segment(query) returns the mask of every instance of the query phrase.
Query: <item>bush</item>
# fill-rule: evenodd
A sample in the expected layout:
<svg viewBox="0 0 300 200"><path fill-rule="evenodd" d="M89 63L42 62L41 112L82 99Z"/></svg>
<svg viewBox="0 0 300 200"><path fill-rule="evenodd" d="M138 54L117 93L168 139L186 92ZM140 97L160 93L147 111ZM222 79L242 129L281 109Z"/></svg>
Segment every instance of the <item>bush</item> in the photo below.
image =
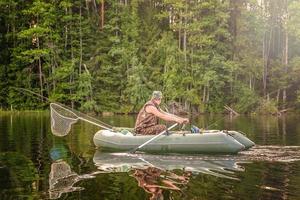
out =
<svg viewBox="0 0 300 200"><path fill-rule="evenodd" d="M276 104L276 102L274 101L264 99L259 102L259 106L256 108L256 112L254 113L263 114L276 114L278 111Z"/></svg>
<svg viewBox="0 0 300 200"><path fill-rule="evenodd" d="M235 96L236 102L233 106L237 112L242 113L246 113L253 112L257 106L259 102L259 98L255 92L256 91L251 90L247 87L243 86L245 87L240 87L238 91L236 92Z"/></svg>

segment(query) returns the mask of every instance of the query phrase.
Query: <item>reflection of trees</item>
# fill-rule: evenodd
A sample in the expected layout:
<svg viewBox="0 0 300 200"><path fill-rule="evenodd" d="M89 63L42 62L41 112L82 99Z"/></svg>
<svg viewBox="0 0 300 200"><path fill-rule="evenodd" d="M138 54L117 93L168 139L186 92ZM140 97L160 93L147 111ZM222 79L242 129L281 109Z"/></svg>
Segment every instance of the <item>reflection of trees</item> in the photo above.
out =
<svg viewBox="0 0 300 200"><path fill-rule="evenodd" d="M197 199L198 196L201 199L243 199L247 200L258 199L270 199L274 200L291 199L298 199L300 193L298 192L297 188L299 188L299 172L297 175L297 171L299 164L286 163L264 162L247 163L247 170L240 174L239 173L240 181L232 181L228 179L221 179L216 177L199 174L193 177L189 183L189 189L186 193L187 197L186 199Z"/></svg>
<svg viewBox="0 0 300 200"><path fill-rule="evenodd" d="M150 200L159 199L164 199L163 193L164 189L166 191L181 191L180 187L181 187L189 182L189 176L192 174L186 172L182 175L176 175L175 173L168 171L164 171L160 169L153 167L149 167L145 169L134 169L131 175L132 176L137 180L138 184L139 187L143 188L146 192L151 194Z"/></svg>
<svg viewBox="0 0 300 200"><path fill-rule="evenodd" d="M1 192L0 199L11 199L12 196L22 198L26 198L30 199L37 198L38 200L38 190L37 186L38 186L39 177L37 171L34 166L31 160L20 154L13 152L0 153L0 178L1 176L0 186Z"/></svg>

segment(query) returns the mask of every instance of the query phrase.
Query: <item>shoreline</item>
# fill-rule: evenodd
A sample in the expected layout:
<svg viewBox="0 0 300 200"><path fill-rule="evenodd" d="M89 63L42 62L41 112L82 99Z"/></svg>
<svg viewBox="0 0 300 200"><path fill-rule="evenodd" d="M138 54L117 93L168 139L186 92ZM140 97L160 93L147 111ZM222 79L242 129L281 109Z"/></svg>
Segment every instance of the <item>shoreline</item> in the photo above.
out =
<svg viewBox="0 0 300 200"><path fill-rule="evenodd" d="M228 117L232 117L234 118L240 116L275 116L279 117L283 116L299 114L299 111L295 110L297 111L291 111L284 113L281 115L269 113L242 113L238 115L231 115L227 113L198 113L192 114L194 116L213 115L221 115L225 116L228 115ZM100 116L104 117L111 116L127 116L136 115L139 113L126 113L108 112L102 112L101 114L89 113L82 113L92 116ZM0 114L19 113L50 113L50 110L0 110ZM188 114L188 116L192 115L190 114Z"/></svg>

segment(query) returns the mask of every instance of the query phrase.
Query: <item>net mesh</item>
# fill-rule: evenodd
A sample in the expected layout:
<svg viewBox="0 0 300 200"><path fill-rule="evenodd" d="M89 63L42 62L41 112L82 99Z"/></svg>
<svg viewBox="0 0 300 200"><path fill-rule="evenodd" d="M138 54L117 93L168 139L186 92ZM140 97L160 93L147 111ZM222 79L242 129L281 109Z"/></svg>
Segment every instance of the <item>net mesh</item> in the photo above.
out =
<svg viewBox="0 0 300 200"><path fill-rule="evenodd" d="M73 187L74 184L80 180L78 174L72 171L69 164L62 160L61 161L55 162L51 164L51 170L49 176L49 195L50 199L56 199L60 198L63 193L65 193L82 190L82 188L80 187Z"/></svg>
<svg viewBox="0 0 300 200"><path fill-rule="evenodd" d="M68 109L60 105L55 103L51 103L50 105L51 119L51 130L53 134L57 136L61 136L61 137L66 135L70 132L72 124L76 123L78 120L79 119L77 115Z"/></svg>

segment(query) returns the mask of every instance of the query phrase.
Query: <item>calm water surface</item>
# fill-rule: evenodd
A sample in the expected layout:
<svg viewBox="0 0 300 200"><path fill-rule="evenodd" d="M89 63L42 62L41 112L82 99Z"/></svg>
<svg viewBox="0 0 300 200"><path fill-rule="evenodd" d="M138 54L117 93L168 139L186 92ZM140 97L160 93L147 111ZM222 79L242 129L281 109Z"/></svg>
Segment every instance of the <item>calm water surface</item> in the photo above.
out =
<svg viewBox="0 0 300 200"><path fill-rule="evenodd" d="M94 147L92 137L98 128L83 122L75 124L70 134L63 138L53 136L50 129L50 120L48 112L20 112L18 113L0 113L0 199L129 199L247 199L300 199L300 116L294 115L283 116L279 118L270 116L240 116L232 119L228 117L218 116L201 116L193 120L193 124L214 129L238 130L242 131L258 145L251 150L237 155L220 155L216 156L200 155L161 155L112 153L102 152ZM114 126L123 126L132 127L135 120L134 116L113 116L99 118Z"/></svg>

